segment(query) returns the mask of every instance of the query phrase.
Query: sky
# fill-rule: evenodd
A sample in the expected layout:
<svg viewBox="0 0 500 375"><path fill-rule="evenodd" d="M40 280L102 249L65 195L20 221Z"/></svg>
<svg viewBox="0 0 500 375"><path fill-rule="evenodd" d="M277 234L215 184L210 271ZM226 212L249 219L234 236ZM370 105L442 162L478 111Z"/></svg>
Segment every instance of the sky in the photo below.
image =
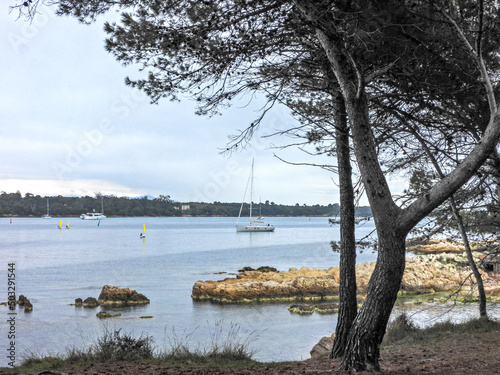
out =
<svg viewBox="0 0 500 375"><path fill-rule="evenodd" d="M183 202L239 202L243 200L252 160L255 159L254 178L255 186L253 199L284 204L326 205L339 202L337 177L332 173L316 167L288 165L275 156L294 163L335 164L335 160L327 157L314 157L294 147L284 149L275 147L295 141L284 136L265 137L298 124L283 107L273 108L266 116L249 146L230 155L220 153L229 141L228 136L237 134L258 117L263 101L256 98L242 98L219 115L209 118L195 115L195 103L187 97L178 102L163 101L153 106L146 95L125 85L125 77L139 78L138 66L124 67L104 50L104 20L114 16L105 16L92 25L83 25L71 18L54 16L54 8L44 7L39 9L40 14L30 24L9 11L8 2L0 8L0 158L0 191L30 193L51 196L94 196L96 192L131 197L169 195L173 200ZM406 188L404 181L394 180L390 184L394 194Z"/></svg>

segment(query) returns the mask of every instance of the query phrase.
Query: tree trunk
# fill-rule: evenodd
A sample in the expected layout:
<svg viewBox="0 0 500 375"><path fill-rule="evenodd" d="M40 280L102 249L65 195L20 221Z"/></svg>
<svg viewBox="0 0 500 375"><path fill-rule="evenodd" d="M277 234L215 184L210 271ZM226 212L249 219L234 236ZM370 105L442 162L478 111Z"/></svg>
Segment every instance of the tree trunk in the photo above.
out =
<svg viewBox="0 0 500 375"><path fill-rule="evenodd" d="M481 318L487 318L486 293L485 295L484 285L481 274L478 269L476 264L473 258L472 252L468 238L467 233L455 201L452 196L450 199L453 213L458 225L461 236L464 243L464 247L467 255L469 265L472 270L478 286L479 300L479 313Z"/></svg>
<svg viewBox="0 0 500 375"><path fill-rule="evenodd" d="M367 291L367 297L356 318L351 328L343 360L340 368L349 371L380 371L379 363L380 347L392 309L396 300L405 267L405 236L392 229L392 232L379 233L379 254L375 269L370 280Z"/></svg>
<svg viewBox="0 0 500 375"><path fill-rule="evenodd" d="M487 314L486 297L482 277L473 258L466 230L455 200L453 195L450 198L450 205L463 241L469 264L472 270L478 286L479 300L479 309L480 317L487 318ZM445 176L438 162L429 148L425 139L416 131L412 132L419 141L432 163L441 179L445 177Z"/></svg>
<svg viewBox="0 0 500 375"><path fill-rule="evenodd" d="M343 356L351 326L357 314L356 275L355 271L356 257L355 230L355 216L354 195L352 183L352 171L350 158L349 135L345 110L345 104L342 97L339 93L335 99L335 129L336 147L340 192L340 266L339 305L338 318L331 358L337 358Z"/></svg>

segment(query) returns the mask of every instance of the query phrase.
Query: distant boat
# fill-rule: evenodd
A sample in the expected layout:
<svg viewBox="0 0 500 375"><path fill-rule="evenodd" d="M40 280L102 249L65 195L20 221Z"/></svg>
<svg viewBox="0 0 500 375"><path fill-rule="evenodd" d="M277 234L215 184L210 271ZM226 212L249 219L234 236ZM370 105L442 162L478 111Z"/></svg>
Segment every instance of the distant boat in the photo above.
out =
<svg viewBox="0 0 500 375"><path fill-rule="evenodd" d="M93 212L89 213L82 214L80 217L80 219L85 220L101 220L107 217L102 213L95 212L95 209Z"/></svg>
<svg viewBox="0 0 500 375"><path fill-rule="evenodd" d="M62 220L60 220L58 228L61 229L62 227Z"/></svg>
<svg viewBox="0 0 500 375"><path fill-rule="evenodd" d="M80 215L80 219L85 220L101 220L105 218L103 206L103 197L101 197L101 212L95 212L95 209L93 209L93 212L87 213Z"/></svg>
<svg viewBox="0 0 500 375"><path fill-rule="evenodd" d="M146 238L145 233L145 224L143 224L143 231L140 235L140 238Z"/></svg>
<svg viewBox="0 0 500 375"><path fill-rule="evenodd" d="M253 183L254 160L252 160L252 165L250 174L249 179L247 183L247 187L245 191L245 195L246 197L246 191L248 188L248 183L250 183L250 192L249 215L249 223L246 225L239 225L241 214L245 201L245 196L239 211L238 222L236 226L236 232L271 232L275 230L275 227L269 224L265 224L265 222L261 220L252 220L252 212L253 208L252 205ZM262 218L259 212L259 217L257 218Z"/></svg>
<svg viewBox="0 0 500 375"><path fill-rule="evenodd" d="M261 211L261 200L259 203L259 214L257 218L257 220L264 220L264 216L262 216Z"/></svg>
<svg viewBox="0 0 500 375"><path fill-rule="evenodd" d="M47 214L43 215L42 218L45 219L51 219L52 217L50 216L49 209L49 199L47 199Z"/></svg>
<svg viewBox="0 0 500 375"><path fill-rule="evenodd" d="M69 220L66 226L66 229L70 229L70 222Z"/></svg>

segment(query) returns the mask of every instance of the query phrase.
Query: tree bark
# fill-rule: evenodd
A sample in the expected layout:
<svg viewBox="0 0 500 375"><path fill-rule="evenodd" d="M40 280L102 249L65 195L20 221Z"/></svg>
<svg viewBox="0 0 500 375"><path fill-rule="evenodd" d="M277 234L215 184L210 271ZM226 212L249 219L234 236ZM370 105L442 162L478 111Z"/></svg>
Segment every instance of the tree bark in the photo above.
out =
<svg viewBox="0 0 500 375"><path fill-rule="evenodd" d="M350 330L357 313L357 295L355 265L356 261L355 226L355 214L354 195L352 183L352 172L350 156L349 137L349 130L347 124L347 116L345 112L345 103L339 92L334 99L335 111L335 127L336 149L338 169L340 193L340 264L339 307L337 323L334 342L331 354L331 358L337 358L343 356Z"/></svg>
<svg viewBox="0 0 500 375"><path fill-rule="evenodd" d="M380 347L400 286L405 266L405 236L392 229L388 229L383 233L379 233L379 254L376 265L368 286L367 297L352 326L345 351L344 357L340 368L349 371L380 371L379 363Z"/></svg>

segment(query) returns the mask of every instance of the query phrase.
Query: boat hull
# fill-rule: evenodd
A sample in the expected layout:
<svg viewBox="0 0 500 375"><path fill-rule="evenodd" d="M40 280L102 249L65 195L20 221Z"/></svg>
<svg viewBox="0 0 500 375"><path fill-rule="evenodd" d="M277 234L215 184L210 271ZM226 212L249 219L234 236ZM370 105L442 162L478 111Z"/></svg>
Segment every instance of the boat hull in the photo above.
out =
<svg viewBox="0 0 500 375"><path fill-rule="evenodd" d="M102 219L106 218L106 216L102 214L96 213L86 213L88 214L83 214L79 217L83 220L102 220Z"/></svg>
<svg viewBox="0 0 500 375"><path fill-rule="evenodd" d="M271 225L240 225L236 226L236 231L239 232L271 232L275 230L275 227Z"/></svg>

